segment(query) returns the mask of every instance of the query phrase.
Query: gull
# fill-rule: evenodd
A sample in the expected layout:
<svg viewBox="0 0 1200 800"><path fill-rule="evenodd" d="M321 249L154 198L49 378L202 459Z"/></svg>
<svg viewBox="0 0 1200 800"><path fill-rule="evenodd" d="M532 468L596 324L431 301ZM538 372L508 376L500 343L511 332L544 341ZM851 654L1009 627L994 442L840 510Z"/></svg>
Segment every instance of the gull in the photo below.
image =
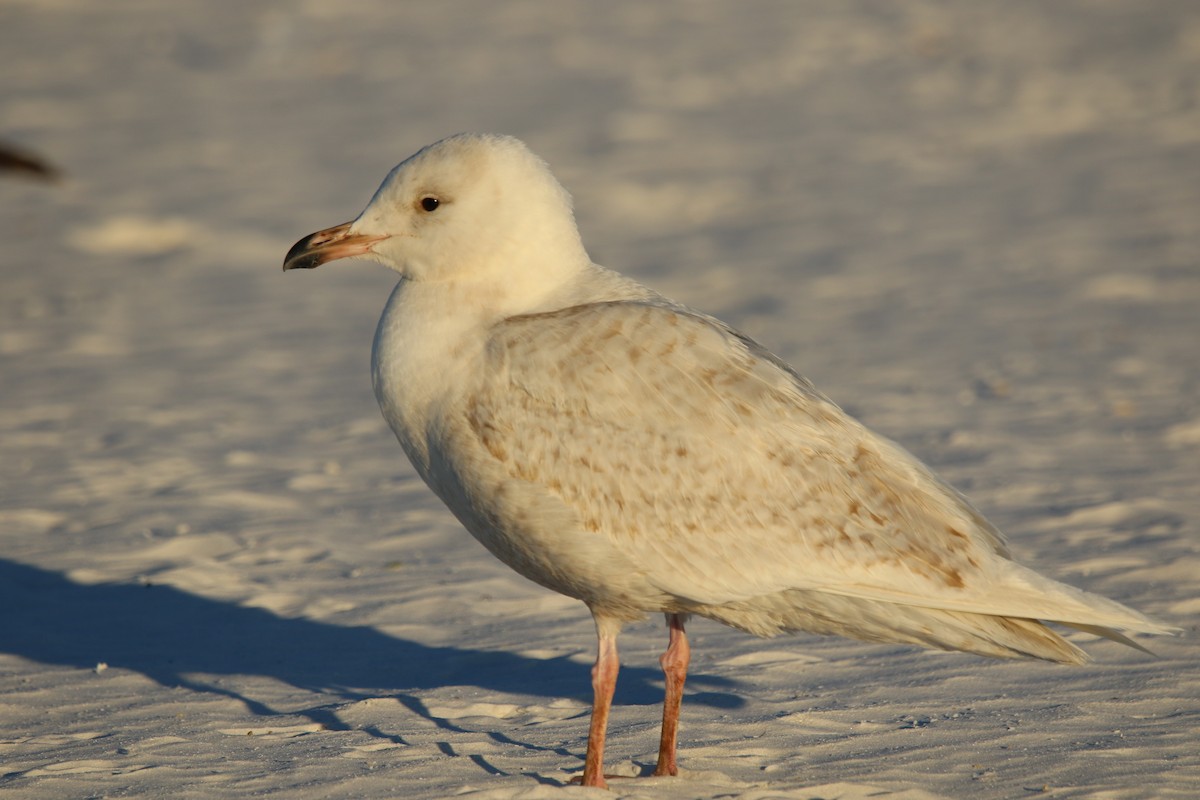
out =
<svg viewBox="0 0 1200 800"><path fill-rule="evenodd" d="M307 269L355 255L378 261L401 275L379 320L372 352L372 384L383 414L421 478L475 538L516 573L586 604L594 618L599 648L592 674L594 697L582 784L605 787L603 761L607 723L618 672L617 635L624 624L661 611L670 632L661 661L666 687L656 775L676 775L679 714L690 651L684 623L695 614L761 636L804 631L1004 657L1082 664L1088 656L1042 623L1054 622L1143 649L1119 631L1166 633L1174 630L1118 603L1050 579L1014 562L1002 534L963 497L908 452L847 415L790 366L745 334L591 261L577 231L570 197L543 162L515 137L463 133L431 144L393 168L357 219L304 237L286 254L283 269Z"/></svg>

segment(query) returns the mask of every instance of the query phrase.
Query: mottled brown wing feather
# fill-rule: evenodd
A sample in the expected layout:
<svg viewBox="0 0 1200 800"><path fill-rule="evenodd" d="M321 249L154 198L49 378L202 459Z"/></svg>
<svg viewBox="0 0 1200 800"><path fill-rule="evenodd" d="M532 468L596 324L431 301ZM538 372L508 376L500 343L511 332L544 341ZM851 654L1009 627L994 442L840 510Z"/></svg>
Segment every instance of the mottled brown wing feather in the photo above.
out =
<svg viewBox="0 0 1200 800"><path fill-rule="evenodd" d="M822 589L877 598L948 599L956 606L975 606L972 597L992 584L982 567L1007 555L1001 536L955 493L900 448L868 432L762 347L709 318L660 303L598 303L508 320L493 330L484 384L471 405L470 423L481 443L512 477L540 486L574 510L584 528L620 547L663 591L699 604L730 602L785 589Z"/></svg>

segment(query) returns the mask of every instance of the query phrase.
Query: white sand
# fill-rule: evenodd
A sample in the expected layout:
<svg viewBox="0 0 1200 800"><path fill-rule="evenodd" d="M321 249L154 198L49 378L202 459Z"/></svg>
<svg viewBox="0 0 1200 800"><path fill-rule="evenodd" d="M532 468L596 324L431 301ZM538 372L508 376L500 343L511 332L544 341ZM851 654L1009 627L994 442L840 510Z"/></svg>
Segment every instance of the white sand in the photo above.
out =
<svg viewBox="0 0 1200 800"><path fill-rule="evenodd" d="M296 237L355 214L383 170L418 146L459 129L499 130L525 138L572 188L592 257L735 324L797 366L867 424L904 444L964 491L1009 535L1022 562L1187 629L1183 638L1147 640L1160 659L1073 634L1097 661L1075 669L805 637L763 641L697 620L676 780L611 780L614 797L1193 797L1200 789L1200 671L1194 641L1200 593L1200 357L1200 96L1200 11L1190 2L1026 5L764 6L756 14L675 4L441 6L154 3L57 0L0 6L0 136L42 154L67 174L57 188L0 175L0 609L0 792L23 798L102 797L552 797L589 791L558 786L581 767L594 633L585 608L519 579L465 534L405 464L372 400L366 353L392 274L367 264L331 263L319 286L278 273L279 259ZM662 633L660 621L627 629L609 744L610 771L641 772L655 757Z"/></svg>

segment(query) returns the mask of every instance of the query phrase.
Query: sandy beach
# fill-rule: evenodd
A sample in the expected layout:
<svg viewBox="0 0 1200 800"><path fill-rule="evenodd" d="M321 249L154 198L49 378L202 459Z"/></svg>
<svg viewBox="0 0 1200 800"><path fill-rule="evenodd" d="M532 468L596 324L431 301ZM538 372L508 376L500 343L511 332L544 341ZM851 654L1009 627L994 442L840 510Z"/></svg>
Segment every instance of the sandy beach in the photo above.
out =
<svg viewBox="0 0 1200 800"><path fill-rule="evenodd" d="M62 172L57 183L0 171L0 796L19 798L241 798L838 798L1191 798L1200 795L1200 498L1200 5L1191 2L903 3L386 3L10 0L0 3L0 141L39 156ZM806 635L764 640L697 619L680 742L680 778L650 778L660 716L662 619L626 628L608 750L611 793L565 785L582 770L596 633L585 606L521 579L480 547L420 482L379 414L368 373L373 328L396 276L374 263L340 261L303 275L279 271L287 248L302 235L356 216L392 165L429 142L465 129L515 134L546 159L570 193L592 259L734 325L778 353L854 416L912 451L963 492L1005 533L1022 563L1184 629L1180 637L1137 637L1153 656L1078 632L1067 636L1095 658L1084 667L1003 661Z"/></svg>

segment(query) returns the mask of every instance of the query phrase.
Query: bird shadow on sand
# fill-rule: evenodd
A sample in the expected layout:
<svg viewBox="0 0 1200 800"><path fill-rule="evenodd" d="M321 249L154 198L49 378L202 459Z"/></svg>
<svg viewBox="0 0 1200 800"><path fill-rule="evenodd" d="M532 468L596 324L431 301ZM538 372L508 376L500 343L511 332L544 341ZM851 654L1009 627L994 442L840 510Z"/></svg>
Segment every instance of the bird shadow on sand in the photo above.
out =
<svg viewBox="0 0 1200 800"><path fill-rule="evenodd" d="M379 697L393 697L415 713L448 730L463 730L430 712L413 692L447 686L472 686L486 691L553 698L578 697L590 702L590 666L563 657L538 659L507 652L431 646L391 636L369 627L336 625L312 620L282 617L266 610L199 596L165 585L132 583L79 584L56 572L0 559L0 608L4 608L0 650L37 662L92 669L101 661L111 667L136 671L166 687L179 687L239 699L251 713L264 716L302 715L332 731L350 728L336 714L341 703ZM228 675L265 676L305 690L333 696L328 704L300 711L280 711L230 688L230 681L217 681ZM629 667L622 669L616 703L638 705L662 702L661 675L656 669ZM711 690L688 694L687 703L723 708L739 707L744 702L729 690L734 681L698 673L688 679ZM366 728L370 734L400 742L398 735Z"/></svg>

